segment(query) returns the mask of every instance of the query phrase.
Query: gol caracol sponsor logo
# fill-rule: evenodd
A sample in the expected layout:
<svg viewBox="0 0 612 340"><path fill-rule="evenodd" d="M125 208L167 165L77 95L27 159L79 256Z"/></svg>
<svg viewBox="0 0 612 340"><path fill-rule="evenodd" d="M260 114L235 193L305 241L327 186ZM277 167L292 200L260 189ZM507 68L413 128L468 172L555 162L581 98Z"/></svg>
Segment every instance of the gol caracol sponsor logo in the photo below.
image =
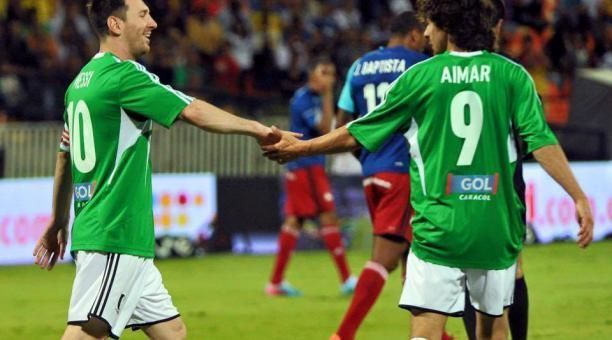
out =
<svg viewBox="0 0 612 340"><path fill-rule="evenodd" d="M74 187L74 198L76 202L86 202L90 200L93 196L95 191L96 183L95 181L91 182L85 183L80 183L74 184L73 189Z"/></svg>
<svg viewBox="0 0 612 340"><path fill-rule="evenodd" d="M449 174L447 178L447 183L446 194L458 194L460 200L466 200L489 201L491 200L491 196L497 194L498 178L498 173L491 175L457 175Z"/></svg>

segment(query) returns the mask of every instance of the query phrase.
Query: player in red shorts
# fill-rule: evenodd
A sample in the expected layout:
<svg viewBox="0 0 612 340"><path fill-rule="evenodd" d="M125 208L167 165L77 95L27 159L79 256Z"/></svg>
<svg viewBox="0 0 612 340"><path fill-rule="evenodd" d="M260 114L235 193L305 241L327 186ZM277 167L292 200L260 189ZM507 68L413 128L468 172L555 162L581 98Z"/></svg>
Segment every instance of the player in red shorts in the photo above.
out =
<svg viewBox="0 0 612 340"><path fill-rule="evenodd" d="M346 259L344 247L335 210L334 200L324 168L325 162L324 155L304 158L288 163L285 178L286 201L285 206L285 218L278 240L278 252L270 280L265 290L268 295L277 296L298 296L302 294L284 280L284 273L294 248L305 219L317 219L321 227L320 234L337 267L341 282L341 291L346 294L352 293L357 279L352 276ZM304 139L314 138L330 131L334 109L333 100L333 88L335 81L335 67L329 59L321 58L312 62L309 68L308 83L296 91L290 105L290 130L301 133Z"/></svg>

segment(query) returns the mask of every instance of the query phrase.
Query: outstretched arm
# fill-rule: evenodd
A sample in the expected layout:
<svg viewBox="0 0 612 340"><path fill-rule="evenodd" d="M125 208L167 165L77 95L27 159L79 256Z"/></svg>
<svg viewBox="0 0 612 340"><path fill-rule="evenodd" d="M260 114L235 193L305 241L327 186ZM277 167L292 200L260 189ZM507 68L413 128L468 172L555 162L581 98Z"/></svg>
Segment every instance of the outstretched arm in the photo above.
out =
<svg viewBox="0 0 612 340"><path fill-rule="evenodd" d="M72 185L70 155L68 152L58 152L56 161L56 165L54 179L54 187L52 203L52 213L51 220L46 230L37 243L34 249L33 254L36 263L43 269L51 270L58 259L63 259L67 242L68 230L68 224L70 216L70 206L72 198Z"/></svg>
<svg viewBox="0 0 612 340"><path fill-rule="evenodd" d="M563 151L560 146L555 144L542 147L533 152L534 157L554 180L561 185L566 192L571 196L575 203L577 216L580 227L578 235L578 243L580 247L584 248L588 246L593 238L593 231L594 223L589 201L577 182L569 166L568 161Z"/></svg>
<svg viewBox="0 0 612 340"><path fill-rule="evenodd" d="M256 138L261 145L277 142L278 138L273 134L271 128L267 127L256 121L242 118L232 114L204 101L196 99L183 109L181 113L180 118L185 121L204 130L211 132L225 134L238 134L250 136Z"/></svg>

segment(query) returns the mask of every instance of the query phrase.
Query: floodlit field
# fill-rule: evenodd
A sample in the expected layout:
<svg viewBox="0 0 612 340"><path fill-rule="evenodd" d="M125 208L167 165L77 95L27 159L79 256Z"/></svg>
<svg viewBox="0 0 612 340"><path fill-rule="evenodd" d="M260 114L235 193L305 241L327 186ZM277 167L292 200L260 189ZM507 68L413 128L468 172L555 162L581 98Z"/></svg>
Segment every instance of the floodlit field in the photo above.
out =
<svg viewBox="0 0 612 340"><path fill-rule="evenodd" d="M272 256L249 256L213 255L195 259L159 261L158 265L164 276L165 282L186 322L190 339L263 339L268 340L327 339L339 322L350 300L339 295L337 275L326 252L303 252L296 255L289 269L289 280L306 294L302 298L268 298L262 293L273 260ZM525 267L530 297L530 339L612 339L612 241L593 244L587 251L582 251L572 244L559 244L527 247L525 251ZM44 272L32 266L0 268L0 339L59 339L64 327L74 269L72 265L61 265L51 272ZM391 276L386 288L359 333L359 339L406 339L409 331L409 313L396 307L400 291L400 279L397 271ZM353 270L359 270L369 255L366 249L348 253ZM448 329L460 339L466 339L459 319L450 321ZM126 330L122 339L144 339L143 333Z"/></svg>

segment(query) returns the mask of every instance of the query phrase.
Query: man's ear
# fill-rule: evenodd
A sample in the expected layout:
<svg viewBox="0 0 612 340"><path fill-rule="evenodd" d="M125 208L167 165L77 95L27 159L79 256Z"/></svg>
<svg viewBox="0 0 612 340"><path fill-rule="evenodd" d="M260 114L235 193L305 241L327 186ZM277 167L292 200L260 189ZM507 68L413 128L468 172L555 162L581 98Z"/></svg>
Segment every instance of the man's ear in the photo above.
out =
<svg viewBox="0 0 612 340"><path fill-rule="evenodd" d="M123 27L123 20L115 16L109 16L107 19L107 26L109 30L109 35L112 36L118 36L121 34Z"/></svg>

